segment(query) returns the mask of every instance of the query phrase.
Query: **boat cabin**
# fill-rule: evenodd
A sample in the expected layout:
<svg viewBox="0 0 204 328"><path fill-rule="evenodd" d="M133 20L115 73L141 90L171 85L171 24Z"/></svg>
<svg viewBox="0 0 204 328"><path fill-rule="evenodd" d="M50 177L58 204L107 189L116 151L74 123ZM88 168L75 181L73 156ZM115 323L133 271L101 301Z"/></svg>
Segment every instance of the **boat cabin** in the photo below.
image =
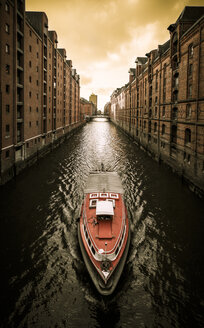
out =
<svg viewBox="0 0 204 328"><path fill-rule="evenodd" d="M98 220L110 220L112 219L114 214L113 203L109 201L98 201L96 204L96 215Z"/></svg>

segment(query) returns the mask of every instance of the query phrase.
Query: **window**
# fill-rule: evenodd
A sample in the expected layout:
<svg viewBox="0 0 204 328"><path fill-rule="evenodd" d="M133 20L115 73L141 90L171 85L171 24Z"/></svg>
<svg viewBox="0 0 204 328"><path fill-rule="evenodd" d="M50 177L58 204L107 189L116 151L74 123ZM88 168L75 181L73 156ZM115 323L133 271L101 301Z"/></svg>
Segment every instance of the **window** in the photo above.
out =
<svg viewBox="0 0 204 328"><path fill-rule="evenodd" d="M191 131L188 127L185 131L185 144L190 143L191 143Z"/></svg>
<svg viewBox="0 0 204 328"><path fill-rule="evenodd" d="M189 104L187 104L186 109L186 118L192 117L191 116L191 105Z"/></svg>
<svg viewBox="0 0 204 328"><path fill-rule="evenodd" d="M165 133L165 124L162 124L162 135L166 134Z"/></svg>
<svg viewBox="0 0 204 328"><path fill-rule="evenodd" d="M7 24L5 24L5 29L6 33L8 33L9 35L10 30L10 26Z"/></svg>
<svg viewBox="0 0 204 328"><path fill-rule="evenodd" d="M5 49L6 53L9 54L10 52L10 48L8 44L6 44Z"/></svg>
<svg viewBox="0 0 204 328"><path fill-rule="evenodd" d="M29 81L31 84L32 80L32 77L30 75L29 77Z"/></svg>
<svg viewBox="0 0 204 328"><path fill-rule="evenodd" d="M32 123L31 125L31 120L29 123L29 127L31 127Z"/></svg>
<svg viewBox="0 0 204 328"><path fill-rule="evenodd" d="M154 126L154 132L158 131L157 130L157 123L155 121Z"/></svg>
<svg viewBox="0 0 204 328"><path fill-rule="evenodd" d="M32 111L32 107L30 105L29 107L29 111L31 112Z"/></svg>
<svg viewBox="0 0 204 328"><path fill-rule="evenodd" d="M171 129L171 142L176 143L177 141L177 128L174 124Z"/></svg>
<svg viewBox="0 0 204 328"><path fill-rule="evenodd" d="M175 120L177 119L178 115L178 111L177 107L174 107L172 111L172 119Z"/></svg>
<svg viewBox="0 0 204 328"><path fill-rule="evenodd" d="M29 32L30 36L32 36L32 31L30 29Z"/></svg>
<svg viewBox="0 0 204 328"><path fill-rule="evenodd" d="M172 98L173 102L177 102L178 100L178 90L175 90L173 93Z"/></svg>
<svg viewBox="0 0 204 328"><path fill-rule="evenodd" d="M10 91L10 87L7 83L6 88L6 93L8 94Z"/></svg>
<svg viewBox="0 0 204 328"><path fill-rule="evenodd" d="M10 65L6 64L6 69L5 67L6 73L6 74L10 74Z"/></svg>
<svg viewBox="0 0 204 328"><path fill-rule="evenodd" d="M37 44L39 44L39 39L37 39Z"/></svg>
<svg viewBox="0 0 204 328"><path fill-rule="evenodd" d="M38 86L39 85L39 81L37 79L36 81L36 85Z"/></svg>
<svg viewBox="0 0 204 328"><path fill-rule="evenodd" d="M6 126L6 135L9 135L10 129L10 125L8 123Z"/></svg>
<svg viewBox="0 0 204 328"><path fill-rule="evenodd" d="M5 154L5 157L8 158L9 158L10 153L8 149Z"/></svg>
<svg viewBox="0 0 204 328"><path fill-rule="evenodd" d="M32 62L30 60L29 62L29 66L31 69L32 65Z"/></svg>
<svg viewBox="0 0 204 328"><path fill-rule="evenodd" d="M194 51L193 44L190 44L189 47L189 57L193 57Z"/></svg>
<svg viewBox="0 0 204 328"><path fill-rule="evenodd" d="M193 66L192 64L189 64L189 76L192 76Z"/></svg>
<svg viewBox="0 0 204 328"><path fill-rule="evenodd" d="M38 126L38 121L36 121L36 126Z"/></svg>
<svg viewBox="0 0 204 328"><path fill-rule="evenodd" d="M37 51L36 55L38 59L39 57L39 53Z"/></svg>
<svg viewBox="0 0 204 328"><path fill-rule="evenodd" d="M146 129L146 121L144 121L144 129Z"/></svg>
<svg viewBox="0 0 204 328"><path fill-rule="evenodd" d="M176 88L178 87L179 81L179 75L177 72L173 77L173 87Z"/></svg>
<svg viewBox="0 0 204 328"><path fill-rule="evenodd" d="M38 112L38 107L36 107L36 112Z"/></svg>
<svg viewBox="0 0 204 328"><path fill-rule="evenodd" d="M29 98L33 97L32 96L32 92L30 90L29 94Z"/></svg>
<svg viewBox="0 0 204 328"><path fill-rule="evenodd" d="M189 84L188 89L188 97L191 98L192 98L192 84Z"/></svg>
<svg viewBox="0 0 204 328"><path fill-rule="evenodd" d="M155 107L155 117L157 117L157 107Z"/></svg>
<svg viewBox="0 0 204 328"><path fill-rule="evenodd" d="M8 3L5 3L5 10L8 14L10 10L9 4L8 6Z"/></svg>
<svg viewBox="0 0 204 328"><path fill-rule="evenodd" d="M38 66L36 66L36 70L38 73Z"/></svg>
<svg viewBox="0 0 204 328"><path fill-rule="evenodd" d="M33 46L29 45L29 52L32 52L32 47Z"/></svg>
<svg viewBox="0 0 204 328"><path fill-rule="evenodd" d="M162 116L165 117L165 106L163 106L162 112Z"/></svg>
<svg viewBox="0 0 204 328"><path fill-rule="evenodd" d="M172 54L173 56L176 52L177 54L178 48L178 36L176 32L175 32L172 38Z"/></svg>
<svg viewBox="0 0 204 328"><path fill-rule="evenodd" d="M6 112L9 113L10 111L10 105L8 104L6 104Z"/></svg>

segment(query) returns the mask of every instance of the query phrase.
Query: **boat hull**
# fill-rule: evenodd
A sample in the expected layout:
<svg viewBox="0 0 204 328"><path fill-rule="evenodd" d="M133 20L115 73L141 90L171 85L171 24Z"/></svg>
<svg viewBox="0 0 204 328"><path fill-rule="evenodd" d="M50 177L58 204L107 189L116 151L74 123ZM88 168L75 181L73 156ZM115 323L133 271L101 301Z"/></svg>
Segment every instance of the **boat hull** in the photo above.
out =
<svg viewBox="0 0 204 328"><path fill-rule="evenodd" d="M128 253L130 241L130 234L129 230L128 233L126 245L121 258L110 278L106 284L99 274L96 270L92 262L85 249L81 235L80 226L80 221L78 224L78 238L81 251L82 255L84 261L88 272L96 288L101 295L105 295L106 296L111 295L114 291L117 285L123 270L126 260Z"/></svg>

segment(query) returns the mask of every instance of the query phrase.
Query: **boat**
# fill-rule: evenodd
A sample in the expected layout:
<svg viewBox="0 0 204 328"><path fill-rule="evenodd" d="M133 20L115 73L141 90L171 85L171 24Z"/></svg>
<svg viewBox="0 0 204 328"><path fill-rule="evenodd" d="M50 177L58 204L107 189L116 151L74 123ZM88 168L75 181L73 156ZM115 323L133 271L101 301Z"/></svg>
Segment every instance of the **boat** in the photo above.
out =
<svg viewBox="0 0 204 328"><path fill-rule="evenodd" d="M130 233L127 212L123 198L124 191L122 187L121 180L116 172L95 171L90 172L84 192L84 199L81 208L81 212L78 225L78 235L79 243L83 259L90 276L96 288L101 295L108 295L112 294L116 287L121 275L127 258L130 241Z"/></svg>

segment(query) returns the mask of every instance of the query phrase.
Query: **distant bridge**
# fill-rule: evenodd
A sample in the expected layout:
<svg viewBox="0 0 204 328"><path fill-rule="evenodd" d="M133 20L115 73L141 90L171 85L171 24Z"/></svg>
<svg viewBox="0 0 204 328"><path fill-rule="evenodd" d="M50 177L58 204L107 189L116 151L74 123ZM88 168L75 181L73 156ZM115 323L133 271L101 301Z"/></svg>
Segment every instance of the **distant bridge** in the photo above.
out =
<svg viewBox="0 0 204 328"><path fill-rule="evenodd" d="M104 118L108 120L110 120L110 117L107 115L99 114L101 115L93 115L88 118L91 120L92 120L96 118Z"/></svg>

